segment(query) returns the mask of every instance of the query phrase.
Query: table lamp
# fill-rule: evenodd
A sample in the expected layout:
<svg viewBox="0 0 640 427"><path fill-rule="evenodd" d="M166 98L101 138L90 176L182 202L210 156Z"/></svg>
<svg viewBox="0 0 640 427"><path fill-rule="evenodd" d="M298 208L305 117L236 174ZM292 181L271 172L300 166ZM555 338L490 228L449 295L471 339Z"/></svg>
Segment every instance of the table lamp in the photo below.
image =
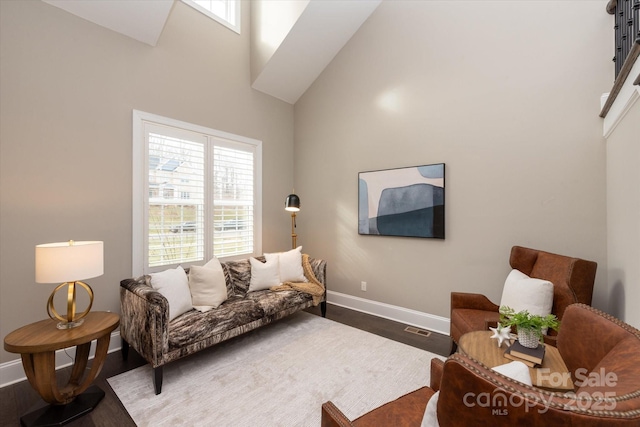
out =
<svg viewBox="0 0 640 427"><path fill-rule="evenodd" d="M37 245L35 252L35 278L37 283L54 283L65 282L56 287L48 299L47 311L50 318L61 320L57 325L58 329L70 329L81 325L85 316L89 313L93 303L93 291L89 285L81 281L103 275L104 270L103 265L103 241L80 241L76 242L72 241L67 242L53 243ZM55 309L53 300L56 293L64 286L68 286L67 295L67 313L66 317L61 316ZM76 297L76 284L84 287L89 295L90 301L85 311L79 314L75 313Z"/></svg>
<svg viewBox="0 0 640 427"><path fill-rule="evenodd" d="M297 246L297 234L295 233L296 221L295 223L296 212L300 212L300 200L297 195L292 193L292 194L288 195L285 202L285 210L291 212L292 224L292 247L294 250Z"/></svg>

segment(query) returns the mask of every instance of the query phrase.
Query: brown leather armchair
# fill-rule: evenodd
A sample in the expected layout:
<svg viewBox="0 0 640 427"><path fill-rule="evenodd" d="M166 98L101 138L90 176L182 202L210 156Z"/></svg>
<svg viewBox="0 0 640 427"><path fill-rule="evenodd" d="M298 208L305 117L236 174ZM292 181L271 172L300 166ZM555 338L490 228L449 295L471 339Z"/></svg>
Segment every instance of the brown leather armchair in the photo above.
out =
<svg viewBox="0 0 640 427"><path fill-rule="evenodd" d="M568 368L576 387L573 393L557 393L529 386L501 375L469 356L456 353L443 362L435 358L431 363L431 387L424 387L377 408L351 422L330 401L322 405L322 427L370 426L419 427L427 404L436 390L440 391L437 406L437 416L440 427L459 426L532 426L551 425L596 427L640 426L640 331L598 310L583 304L573 304L565 309L562 327L557 338L557 348Z"/></svg>
<svg viewBox="0 0 640 427"><path fill-rule="evenodd" d="M511 251L509 263L512 267L531 277L551 281L554 286L554 292L552 313L562 320L564 312L569 305L575 303L591 304L597 264L595 262L522 247L514 246ZM478 330L487 330L489 325L495 325L499 319L499 307L482 294L451 292L450 336L456 344L460 337L465 333ZM557 331L550 330L544 341L555 346Z"/></svg>

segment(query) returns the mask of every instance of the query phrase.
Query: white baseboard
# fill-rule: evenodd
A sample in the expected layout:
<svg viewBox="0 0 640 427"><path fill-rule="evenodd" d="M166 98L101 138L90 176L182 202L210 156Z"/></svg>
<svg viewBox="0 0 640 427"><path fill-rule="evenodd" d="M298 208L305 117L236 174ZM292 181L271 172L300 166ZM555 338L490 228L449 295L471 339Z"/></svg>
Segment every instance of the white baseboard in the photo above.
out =
<svg viewBox="0 0 640 427"><path fill-rule="evenodd" d="M18 359L0 364L0 388L25 380L26 378L21 359ZM75 357L75 347L56 351L56 370L62 368L72 365ZM119 350L121 346L119 331L116 331L111 334L108 352L110 353ZM90 352L90 359L94 359L95 349L96 342L93 340Z"/></svg>
<svg viewBox="0 0 640 427"><path fill-rule="evenodd" d="M450 328L450 319L435 315L401 307L349 295L333 291L327 290L327 301L328 303L384 318L409 325L433 331L448 336Z"/></svg>

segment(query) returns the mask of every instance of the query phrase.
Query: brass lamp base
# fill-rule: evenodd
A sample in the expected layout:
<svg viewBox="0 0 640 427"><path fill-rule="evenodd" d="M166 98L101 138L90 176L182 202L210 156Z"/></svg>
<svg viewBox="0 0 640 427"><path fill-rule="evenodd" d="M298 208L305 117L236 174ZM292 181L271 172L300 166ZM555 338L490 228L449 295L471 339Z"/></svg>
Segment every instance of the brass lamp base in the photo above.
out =
<svg viewBox="0 0 640 427"><path fill-rule="evenodd" d="M73 282L65 282L56 287L48 299L47 308L47 312L50 318L60 320L56 327L59 329L69 329L77 327L83 323L83 319L89 312L93 304L94 294L90 286L84 282L78 281ZM56 293L66 285L68 286L67 297L67 316L65 317L61 316L55 309L53 300ZM85 288L90 298L88 306L82 313L78 314L75 313L76 297L76 284Z"/></svg>

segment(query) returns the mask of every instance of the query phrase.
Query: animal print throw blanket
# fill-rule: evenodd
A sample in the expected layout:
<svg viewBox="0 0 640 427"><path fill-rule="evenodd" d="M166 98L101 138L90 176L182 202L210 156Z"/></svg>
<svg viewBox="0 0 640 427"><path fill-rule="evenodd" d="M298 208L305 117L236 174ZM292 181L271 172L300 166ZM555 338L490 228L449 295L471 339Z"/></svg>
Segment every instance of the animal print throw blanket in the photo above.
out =
<svg viewBox="0 0 640 427"><path fill-rule="evenodd" d="M310 294L313 298L313 303L315 307L321 302L325 292L324 285L317 280L309 262L309 254L302 254L302 264L304 273L309 282L285 282L279 285L270 288L271 291L276 291L295 290Z"/></svg>

